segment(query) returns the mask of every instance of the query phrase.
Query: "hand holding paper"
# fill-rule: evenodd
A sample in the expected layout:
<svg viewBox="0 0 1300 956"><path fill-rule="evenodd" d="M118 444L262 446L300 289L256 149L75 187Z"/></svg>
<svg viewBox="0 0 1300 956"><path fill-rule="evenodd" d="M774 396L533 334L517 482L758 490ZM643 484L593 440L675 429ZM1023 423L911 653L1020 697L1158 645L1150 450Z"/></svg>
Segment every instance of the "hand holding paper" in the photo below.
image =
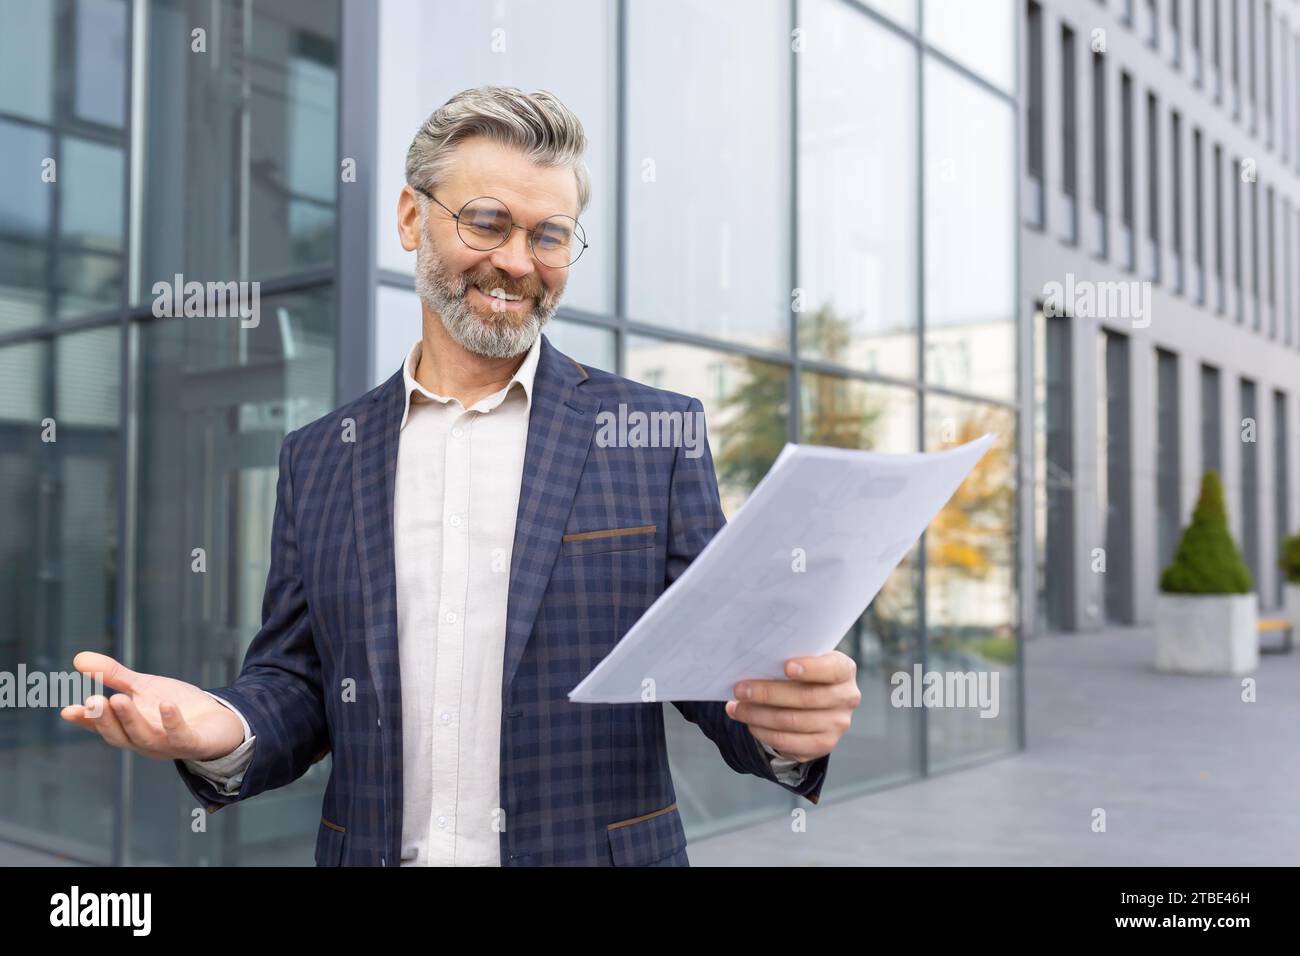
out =
<svg viewBox="0 0 1300 956"><path fill-rule="evenodd" d="M649 608L610 653L568 696L574 702L632 703L650 700L731 700L737 683L747 680L782 680L789 658L820 656L832 651L879 591L880 587L993 442L996 434L988 433L957 448L937 452L899 455L787 444L769 471L734 517L715 536L675 583Z"/></svg>

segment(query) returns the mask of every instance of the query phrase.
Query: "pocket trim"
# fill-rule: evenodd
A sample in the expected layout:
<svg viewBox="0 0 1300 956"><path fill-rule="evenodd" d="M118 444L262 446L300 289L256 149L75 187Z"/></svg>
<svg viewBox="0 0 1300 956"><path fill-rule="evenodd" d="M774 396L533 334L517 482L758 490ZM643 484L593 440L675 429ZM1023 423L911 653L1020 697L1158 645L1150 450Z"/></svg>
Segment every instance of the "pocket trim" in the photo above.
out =
<svg viewBox="0 0 1300 956"><path fill-rule="evenodd" d="M562 542L589 540L636 534L649 533L656 531L657 525L651 524L633 527L608 529L587 532L564 534L561 539Z"/></svg>
<svg viewBox="0 0 1300 956"><path fill-rule="evenodd" d="M606 829L611 830L645 821L676 810L678 805L676 801L668 806L655 811L632 818L608 824Z"/></svg>
<svg viewBox="0 0 1300 956"><path fill-rule="evenodd" d="M327 827L340 833L346 833L346 828L330 821L322 816L321 819L321 823Z"/></svg>

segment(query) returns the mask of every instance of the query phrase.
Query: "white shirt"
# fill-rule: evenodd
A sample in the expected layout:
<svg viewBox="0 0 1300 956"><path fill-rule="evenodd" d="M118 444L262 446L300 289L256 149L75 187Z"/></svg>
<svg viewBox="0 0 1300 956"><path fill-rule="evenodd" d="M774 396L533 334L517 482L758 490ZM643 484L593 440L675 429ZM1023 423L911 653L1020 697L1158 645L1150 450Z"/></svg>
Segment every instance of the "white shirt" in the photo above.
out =
<svg viewBox="0 0 1300 956"><path fill-rule="evenodd" d="M499 866L499 797L501 694L509 589L509 573L535 375L540 351L540 334L505 387L465 409L457 399L431 393L415 380L422 345L417 340L404 363L405 407L400 426L393 517L400 680L402 689L403 801L400 865ZM186 766L229 793L237 793L256 741L241 714L246 741L230 755L211 761L185 761ZM807 767L763 745L780 780L792 784L802 779Z"/></svg>

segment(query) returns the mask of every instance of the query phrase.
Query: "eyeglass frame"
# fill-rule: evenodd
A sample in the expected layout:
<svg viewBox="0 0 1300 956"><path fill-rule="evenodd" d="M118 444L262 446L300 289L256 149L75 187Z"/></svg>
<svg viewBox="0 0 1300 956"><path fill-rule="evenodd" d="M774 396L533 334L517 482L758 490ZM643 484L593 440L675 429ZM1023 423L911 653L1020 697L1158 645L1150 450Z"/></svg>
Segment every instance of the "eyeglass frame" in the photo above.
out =
<svg viewBox="0 0 1300 956"><path fill-rule="evenodd" d="M494 251L509 242L515 228L523 228L514 220L507 204L503 201L491 196L476 196L466 201L461 207L459 212L454 212L426 189L412 184L411 188L432 200L449 213L457 225L457 235L466 247L479 252ZM479 249L469 244L459 232L461 215L466 207L477 199L490 199L500 204L506 211L510 219L510 228L501 242L489 249ZM533 233L537 225L526 231L529 250L531 255L547 268L562 269L570 268L578 260L589 245L585 240L578 237L576 231L573 237L581 243L580 252L565 266L554 266L545 262L538 256L533 245ZM574 220L575 225L585 234L578 219L559 213L544 218L542 222L559 215L563 215Z"/></svg>

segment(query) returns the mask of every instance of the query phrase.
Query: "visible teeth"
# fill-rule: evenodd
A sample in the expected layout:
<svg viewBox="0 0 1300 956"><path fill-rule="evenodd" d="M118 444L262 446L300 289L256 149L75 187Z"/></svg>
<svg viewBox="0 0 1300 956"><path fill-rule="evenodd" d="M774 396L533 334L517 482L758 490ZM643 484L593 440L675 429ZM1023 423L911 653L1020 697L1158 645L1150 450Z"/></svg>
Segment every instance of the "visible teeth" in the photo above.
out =
<svg viewBox="0 0 1300 956"><path fill-rule="evenodd" d="M498 287L492 290L490 294L493 297L498 297L503 298L509 301L517 301L523 299L522 295L506 293L504 290Z"/></svg>

